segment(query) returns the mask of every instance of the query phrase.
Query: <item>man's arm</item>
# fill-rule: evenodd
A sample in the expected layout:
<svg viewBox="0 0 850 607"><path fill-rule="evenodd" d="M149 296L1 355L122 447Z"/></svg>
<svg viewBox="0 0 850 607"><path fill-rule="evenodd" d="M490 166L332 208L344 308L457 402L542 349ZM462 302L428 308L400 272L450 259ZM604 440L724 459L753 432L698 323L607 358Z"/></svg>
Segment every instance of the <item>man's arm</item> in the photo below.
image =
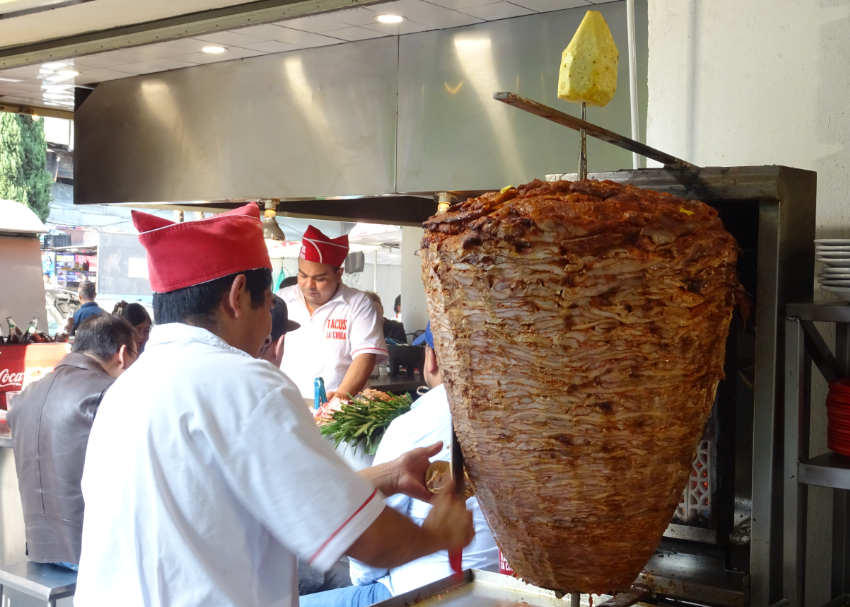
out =
<svg viewBox="0 0 850 607"><path fill-rule="evenodd" d="M378 517L349 548L347 555L371 566L388 569L399 566L441 550L458 550L468 545L474 537L474 527L471 513L466 508L465 503L451 494L443 493L438 496L431 511L422 526L418 526L409 519L391 508L385 508Z"/></svg>
<svg viewBox="0 0 850 607"><path fill-rule="evenodd" d="M371 353L366 353L358 355L349 367L343 380L339 387L335 391L327 393L328 401L337 396L341 398L347 398L349 394L353 397L362 390L369 378L369 376L375 365L376 355Z"/></svg>
<svg viewBox="0 0 850 607"><path fill-rule="evenodd" d="M391 508L403 515L408 516L413 499L410 494L429 501L433 496L425 487L424 473L429 465L431 457L439 453L441 442L429 447L411 450L414 445L408 428L402 419L395 419L386 430L376 453L373 467L357 473L381 491L385 497L386 508ZM355 558L350 558L350 578L355 585L372 584L391 573L387 568L374 567L361 562Z"/></svg>
<svg viewBox="0 0 850 607"><path fill-rule="evenodd" d="M408 451L392 461L376 465L358 472L361 477L370 481L384 496L391 496L399 492L424 502L431 502L435 496L425 487L425 473L430 464L430 458L439 453L443 446L441 441L427 447L421 447Z"/></svg>

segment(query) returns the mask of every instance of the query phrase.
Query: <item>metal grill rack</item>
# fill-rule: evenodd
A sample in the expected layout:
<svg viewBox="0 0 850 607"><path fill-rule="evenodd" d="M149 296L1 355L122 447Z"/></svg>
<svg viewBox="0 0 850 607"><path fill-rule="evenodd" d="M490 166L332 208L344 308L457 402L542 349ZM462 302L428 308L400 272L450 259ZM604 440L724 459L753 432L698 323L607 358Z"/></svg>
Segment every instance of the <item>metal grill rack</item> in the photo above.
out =
<svg viewBox="0 0 850 607"><path fill-rule="evenodd" d="M803 607L805 596L807 502L809 485L833 488L833 520L831 590L832 600L823 607L840 607L850 599L850 491L850 457L830 452L812 458L809 454L811 365L812 361L828 383L840 377L850 377L850 304L843 302L792 304L786 306L785 355L785 433L784 494L783 603L791 607ZM835 354L829 348L814 322L836 323Z"/></svg>

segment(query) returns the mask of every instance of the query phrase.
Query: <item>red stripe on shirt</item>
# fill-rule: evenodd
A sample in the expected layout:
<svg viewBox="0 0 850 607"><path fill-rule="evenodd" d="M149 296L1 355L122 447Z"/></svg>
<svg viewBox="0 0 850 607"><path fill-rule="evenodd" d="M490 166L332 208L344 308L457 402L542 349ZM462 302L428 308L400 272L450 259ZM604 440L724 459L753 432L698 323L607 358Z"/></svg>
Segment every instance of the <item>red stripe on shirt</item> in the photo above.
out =
<svg viewBox="0 0 850 607"><path fill-rule="evenodd" d="M309 559L308 564L311 564L327 546L351 520L355 518L372 500L377 495L377 489L375 489L365 502L328 538L311 558Z"/></svg>
<svg viewBox="0 0 850 607"><path fill-rule="evenodd" d="M354 354L358 352L371 350L371 351L383 353L388 354L388 351L383 349L375 348L362 348L352 352L352 359L354 356Z"/></svg>

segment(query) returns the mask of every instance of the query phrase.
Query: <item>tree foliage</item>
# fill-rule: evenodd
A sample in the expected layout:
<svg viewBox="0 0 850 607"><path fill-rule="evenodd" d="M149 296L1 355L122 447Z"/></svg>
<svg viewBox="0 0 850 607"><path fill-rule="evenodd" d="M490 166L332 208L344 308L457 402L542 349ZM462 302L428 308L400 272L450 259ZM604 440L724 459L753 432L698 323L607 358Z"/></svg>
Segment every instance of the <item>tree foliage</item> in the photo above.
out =
<svg viewBox="0 0 850 607"><path fill-rule="evenodd" d="M20 151L22 146L21 141L21 132L20 123L15 114L0 112L0 199L11 200L22 202L25 194L22 160Z"/></svg>
<svg viewBox="0 0 850 607"><path fill-rule="evenodd" d="M44 123L29 116L0 112L0 199L16 200L31 208L42 221L46 220L49 214L49 206L51 199L52 177L46 170L46 157L47 145L44 133Z"/></svg>

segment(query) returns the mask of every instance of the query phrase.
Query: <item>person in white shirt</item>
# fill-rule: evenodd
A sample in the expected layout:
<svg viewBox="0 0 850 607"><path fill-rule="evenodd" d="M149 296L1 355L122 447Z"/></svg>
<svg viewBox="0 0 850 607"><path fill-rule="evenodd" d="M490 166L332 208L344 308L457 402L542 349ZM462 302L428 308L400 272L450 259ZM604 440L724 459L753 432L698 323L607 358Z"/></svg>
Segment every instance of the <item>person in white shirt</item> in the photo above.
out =
<svg viewBox="0 0 850 607"><path fill-rule="evenodd" d="M376 464L391 461L411 448L428 445L440 440L444 447L431 461L451 461L452 426L451 413L434 350L433 336L429 324L425 333L414 341L414 345L427 344L423 376L430 390L413 403L412 410L393 421L387 430L378 449L375 460ZM415 589L444 578L452 574L447 551L441 551L399 566L390 568L372 567L352 558L350 568L353 586L322 592L301 597L301 607L364 607ZM472 512L475 529L475 538L463 551L462 569L481 568L498 565L498 548L475 497L469 497L466 502L467 509ZM387 499L387 504L419 525L424 524L433 506L406 495L396 495Z"/></svg>
<svg viewBox="0 0 850 607"><path fill-rule="evenodd" d="M281 369L294 380L303 397L311 400L314 395L314 381L318 376L323 379L329 401L336 396L342 398L359 393L366 385L374 366L388 358L381 321L376 308L364 293L342 283L343 264L349 249L347 236L330 239L312 225L304 233L299 257L298 284L278 291L278 295L286 302L291 319L301 325L301 329L288 337Z"/></svg>
<svg viewBox="0 0 850 607"><path fill-rule="evenodd" d="M395 461L354 474L323 440L292 381L270 362L256 358L272 329L271 266L263 239L258 206L252 204L206 220L175 224L162 218L136 212L132 216L147 251L156 325L142 357L115 382L103 400L90 435L81 484L86 507L75 607L113 605L187 607L297 607L296 554L324 571L346 554L376 566L396 566L442 549L466 546L473 536L472 518L461 501L440 498L421 529L391 508L385 508L383 496L402 492L428 497L423 480L429 457L439 451L440 445L412 451Z"/></svg>

